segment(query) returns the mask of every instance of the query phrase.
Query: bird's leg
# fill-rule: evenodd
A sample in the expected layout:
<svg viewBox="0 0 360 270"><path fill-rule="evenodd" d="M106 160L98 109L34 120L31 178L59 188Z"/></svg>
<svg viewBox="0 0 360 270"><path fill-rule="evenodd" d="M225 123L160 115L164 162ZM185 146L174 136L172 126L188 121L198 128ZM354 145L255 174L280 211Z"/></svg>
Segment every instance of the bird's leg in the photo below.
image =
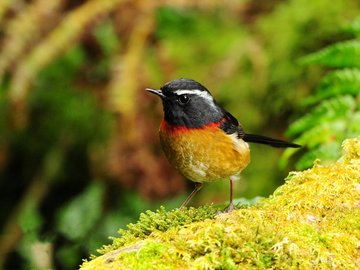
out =
<svg viewBox="0 0 360 270"><path fill-rule="evenodd" d="M195 183L195 187L194 189L182 204L180 207L180 209L183 209L190 201L198 191L202 188L203 184L201 183Z"/></svg>
<svg viewBox="0 0 360 270"><path fill-rule="evenodd" d="M230 196L229 200L230 202L228 208L224 211L227 213L231 212L236 209L235 208L233 202L233 183L235 179L235 177L231 176L230 179Z"/></svg>

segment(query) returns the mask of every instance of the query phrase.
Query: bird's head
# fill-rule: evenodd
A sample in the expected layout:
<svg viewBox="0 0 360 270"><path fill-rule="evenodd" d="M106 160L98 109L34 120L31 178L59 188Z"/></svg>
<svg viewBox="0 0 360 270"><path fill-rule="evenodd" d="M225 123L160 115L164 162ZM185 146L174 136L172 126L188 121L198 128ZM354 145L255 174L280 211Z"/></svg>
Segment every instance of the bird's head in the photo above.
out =
<svg viewBox="0 0 360 270"><path fill-rule="evenodd" d="M172 126L186 127L189 128L200 128L213 123L218 123L224 116L222 109L217 104L208 90L203 85L192 79L181 78L179 79L173 80L167 83L158 90L151 89L147 88L146 90L160 97L162 100L164 112L164 119L166 123Z"/></svg>

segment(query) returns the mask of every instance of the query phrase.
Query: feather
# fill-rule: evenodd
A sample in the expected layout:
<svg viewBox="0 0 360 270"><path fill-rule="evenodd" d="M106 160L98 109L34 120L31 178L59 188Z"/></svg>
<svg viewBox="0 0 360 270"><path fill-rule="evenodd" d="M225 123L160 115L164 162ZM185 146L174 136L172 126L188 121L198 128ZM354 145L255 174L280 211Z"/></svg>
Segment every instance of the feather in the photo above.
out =
<svg viewBox="0 0 360 270"><path fill-rule="evenodd" d="M298 148L302 146L297 144L296 144L277 139L270 138L265 136L252 134L245 134L243 138L244 141L249 142L262 144L269 145L273 147L284 148L290 147L293 148Z"/></svg>
<svg viewBox="0 0 360 270"><path fill-rule="evenodd" d="M221 125L220 127L224 132L228 134L232 134L236 133L238 138L243 138L243 137L245 134L243 129L241 125L235 117L230 113L225 110L226 109L221 108L224 115L224 116L221 121Z"/></svg>

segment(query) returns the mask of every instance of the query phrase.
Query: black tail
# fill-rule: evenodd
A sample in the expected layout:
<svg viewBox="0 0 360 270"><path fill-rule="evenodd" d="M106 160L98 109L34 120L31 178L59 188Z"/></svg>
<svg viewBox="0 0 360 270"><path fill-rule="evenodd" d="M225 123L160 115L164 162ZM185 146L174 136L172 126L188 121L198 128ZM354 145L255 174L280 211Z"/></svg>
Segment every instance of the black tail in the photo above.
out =
<svg viewBox="0 0 360 270"><path fill-rule="evenodd" d="M302 146L297 144L296 144L276 139L275 139L260 135L249 134L245 134L243 140L247 142L250 142L264 144L269 145L273 147L284 148L290 147L294 148L298 148Z"/></svg>

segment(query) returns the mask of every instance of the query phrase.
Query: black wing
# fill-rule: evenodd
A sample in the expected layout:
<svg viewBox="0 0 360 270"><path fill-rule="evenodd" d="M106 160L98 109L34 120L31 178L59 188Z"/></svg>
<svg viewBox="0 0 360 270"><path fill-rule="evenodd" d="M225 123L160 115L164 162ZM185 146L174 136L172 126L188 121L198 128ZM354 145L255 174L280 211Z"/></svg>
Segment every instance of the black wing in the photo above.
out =
<svg viewBox="0 0 360 270"><path fill-rule="evenodd" d="M222 130L228 134L232 134L237 133L237 134L239 138L243 138L245 134L245 133L242 127L239 123L237 119L231 114L225 110L223 109L224 116L220 127Z"/></svg>
<svg viewBox="0 0 360 270"><path fill-rule="evenodd" d="M294 148L298 148L302 146L297 144L292 143L277 139L270 138L265 136L252 134L245 134L243 138L244 141L249 142L257 143L262 144L269 145L273 147L281 148L285 148L289 147Z"/></svg>
<svg viewBox="0 0 360 270"><path fill-rule="evenodd" d="M247 142L263 144L273 146L271 147L284 148L290 147L293 148L298 148L302 146L297 144L296 144L277 139L275 139L261 135L250 134L246 134L240 123L238 121L232 114L223 109L224 116L222 120L224 120L223 121L220 127L223 131L229 134L237 133L239 138L241 138L245 141Z"/></svg>

